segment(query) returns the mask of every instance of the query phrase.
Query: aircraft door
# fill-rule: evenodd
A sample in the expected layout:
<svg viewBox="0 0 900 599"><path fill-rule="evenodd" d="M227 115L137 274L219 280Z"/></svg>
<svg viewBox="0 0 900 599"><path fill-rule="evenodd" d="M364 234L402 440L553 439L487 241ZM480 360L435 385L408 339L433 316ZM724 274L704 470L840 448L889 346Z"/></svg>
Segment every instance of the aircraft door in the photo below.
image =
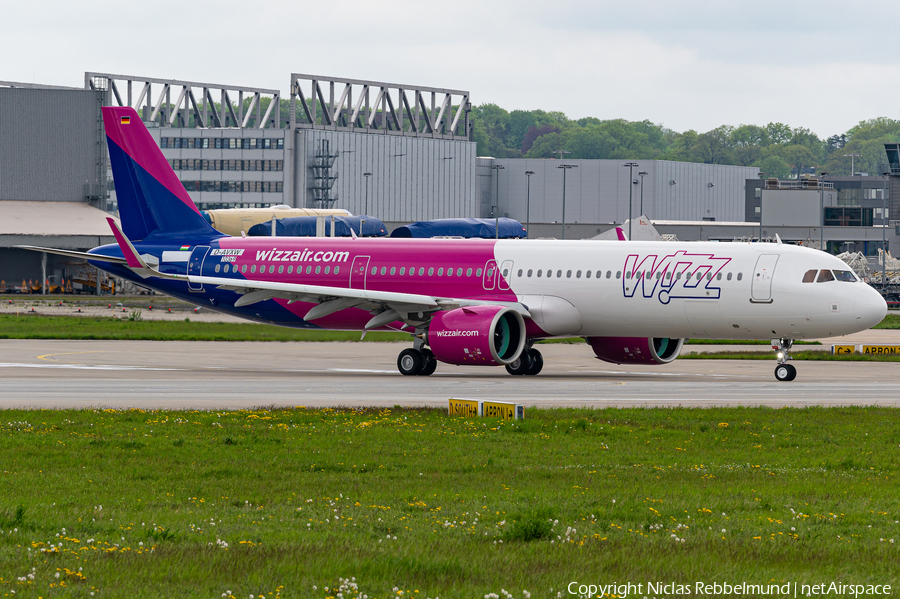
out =
<svg viewBox="0 0 900 599"><path fill-rule="evenodd" d="M501 290L509 290L510 287L509 282L511 280L513 271L513 260L506 260L501 263L499 270L498 287Z"/></svg>
<svg viewBox="0 0 900 599"><path fill-rule="evenodd" d="M497 273L497 265L496 260L489 260L485 265L483 277L483 288L486 290L492 290L496 287Z"/></svg>
<svg viewBox="0 0 900 599"><path fill-rule="evenodd" d="M779 256L775 254L763 254L758 259L754 270L752 274L753 277L751 289L751 301L755 303L772 303L772 296L771 292L773 275Z"/></svg>
<svg viewBox="0 0 900 599"><path fill-rule="evenodd" d="M366 289L366 277L370 256L355 256L350 273L350 282L349 287L352 289Z"/></svg>
<svg viewBox="0 0 900 599"><path fill-rule="evenodd" d="M187 273L190 276L201 276L204 262L209 250L209 246L195 246L192 251L188 262ZM188 289L191 291L202 292L204 289L201 283L188 282Z"/></svg>

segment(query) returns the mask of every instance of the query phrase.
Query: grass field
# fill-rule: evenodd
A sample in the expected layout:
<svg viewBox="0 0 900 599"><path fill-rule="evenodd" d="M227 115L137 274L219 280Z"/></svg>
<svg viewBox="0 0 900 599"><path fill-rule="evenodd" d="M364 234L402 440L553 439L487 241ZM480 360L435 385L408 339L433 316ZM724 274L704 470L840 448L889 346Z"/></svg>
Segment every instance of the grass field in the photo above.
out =
<svg viewBox="0 0 900 599"><path fill-rule="evenodd" d="M696 582L892 584L900 587L900 471L900 411L882 408L529 410L522 422L448 418L443 410L316 410L298 409L223 412L65 411L5 411L0 424L0 593L7 597L78 597L395 598L570 597L565 588L572 581L589 584L669 582L694 586Z"/></svg>

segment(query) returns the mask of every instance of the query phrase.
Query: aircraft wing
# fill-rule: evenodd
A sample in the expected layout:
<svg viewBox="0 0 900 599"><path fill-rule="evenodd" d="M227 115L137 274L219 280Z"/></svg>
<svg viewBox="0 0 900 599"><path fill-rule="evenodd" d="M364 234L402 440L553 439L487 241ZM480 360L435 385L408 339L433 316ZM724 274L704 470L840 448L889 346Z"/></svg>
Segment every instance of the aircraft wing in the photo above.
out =
<svg viewBox="0 0 900 599"><path fill-rule="evenodd" d="M410 318L412 314L454 309L459 307L477 305L502 305L510 308L530 319L530 313L522 303L444 297L398 292L370 290L229 278L180 275L193 283L208 285L242 294L233 305L240 307L275 298L287 300L292 303L298 301L317 304L305 316L305 320L314 320L343 309L357 307L376 313L375 317L365 328L373 328L398 320L422 322L428 318Z"/></svg>

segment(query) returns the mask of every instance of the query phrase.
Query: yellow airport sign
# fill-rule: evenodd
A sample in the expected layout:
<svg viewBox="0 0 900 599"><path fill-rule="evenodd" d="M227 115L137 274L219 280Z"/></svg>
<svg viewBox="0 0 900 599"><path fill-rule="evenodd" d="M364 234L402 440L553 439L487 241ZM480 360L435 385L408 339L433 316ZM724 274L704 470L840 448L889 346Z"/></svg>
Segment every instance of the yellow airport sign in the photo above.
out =
<svg viewBox="0 0 900 599"><path fill-rule="evenodd" d="M856 350L856 345L832 345L832 355L842 355L853 354Z"/></svg>
<svg viewBox="0 0 900 599"><path fill-rule="evenodd" d="M865 354L894 355L900 355L900 345L862 345L862 353Z"/></svg>
<svg viewBox="0 0 900 599"><path fill-rule="evenodd" d="M524 419L524 408L521 404L517 404L509 402L494 402L484 401L482 404L482 416L492 418L499 418L507 420L514 419Z"/></svg>
<svg viewBox="0 0 900 599"><path fill-rule="evenodd" d="M449 415L454 416L477 417L481 415L481 408L479 400L455 399L450 398L449 401Z"/></svg>

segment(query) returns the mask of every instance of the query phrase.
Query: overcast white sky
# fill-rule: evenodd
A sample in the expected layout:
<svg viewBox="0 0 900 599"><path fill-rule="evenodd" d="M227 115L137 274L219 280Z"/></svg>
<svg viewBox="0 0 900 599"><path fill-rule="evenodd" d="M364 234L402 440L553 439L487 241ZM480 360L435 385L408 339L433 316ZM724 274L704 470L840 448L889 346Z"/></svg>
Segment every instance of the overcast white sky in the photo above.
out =
<svg viewBox="0 0 900 599"><path fill-rule="evenodd" d="M520 0L430 2L399 0L384 2L337 0L326 2L272 0L159 3L111 1L34 0L4 3L0 19L0 80L81 86L85 70L280 89L287 94L291 72L468 90L474 104L493 102L507 109L540 109L564 112L570 118L649 120L677 131L706 131L720 125L763 124L774 121L810 128L821 137L843 132L861 120L882 116L900 119L900 38L896 30L900 9L896 0L754 0L542 1Z"/></svg>

